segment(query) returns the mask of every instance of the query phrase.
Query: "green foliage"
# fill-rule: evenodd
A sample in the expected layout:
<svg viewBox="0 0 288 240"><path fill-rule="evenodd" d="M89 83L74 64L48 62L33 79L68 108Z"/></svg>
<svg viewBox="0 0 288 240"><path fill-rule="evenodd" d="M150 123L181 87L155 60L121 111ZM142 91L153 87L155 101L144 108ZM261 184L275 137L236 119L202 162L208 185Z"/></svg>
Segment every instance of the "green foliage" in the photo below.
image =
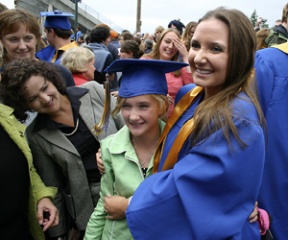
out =
<svg viewBox="0 0 288 240"><path fill-rule="evenodd" d="M262 29L263 28L269 28L269 24L267 23L267 19L265 19L263 18L259 25L259 22L258 23L259 18L256 11L255 9L251 15L250 20L250 21L255 29L255 26L256 28L258 24L259 26L258 27Z"/></svg>
<svg viewBox="0 0 288 240"><path fill-rule="evenodd" d="M256 10L254 10L250 18L251 24L252 22L253 27L255 27L257 22L258 16Z"/></svg>

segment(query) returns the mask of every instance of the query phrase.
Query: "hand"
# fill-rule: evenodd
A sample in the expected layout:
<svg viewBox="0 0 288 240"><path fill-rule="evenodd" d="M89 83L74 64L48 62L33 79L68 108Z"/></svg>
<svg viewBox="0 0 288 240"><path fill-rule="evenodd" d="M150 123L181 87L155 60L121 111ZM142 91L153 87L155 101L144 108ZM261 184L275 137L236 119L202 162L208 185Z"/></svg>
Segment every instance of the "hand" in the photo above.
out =
<svg viewBox="0 0 288 240"><path fill-rule="evenodd" d="M111 95L115 97L118 97L118 91L115 91L111 92Z"/></svg>
<svg viewBox="0 0 288 240"><path fill-rule="evenodd" d="M187 59L188 62L188 52L186 48L184 43L178 38L176 38L172 41L174 42L174 46L176 47L179 52L179 55L182 57L183 61Z"/></svg>
<svg viewBox="0 0 288 240"><path fill-rule="evenodd" d="M43 231L45 231L50 227L52 227L58 225L59 221L58 209L56 208L50 199L51 198L43 198L38 202L37 209L37 217L39 224L43 226ZM44 218L44 214L47 215L48 213L49 217L50 218Z"/></svg>
<svg viewBox="0 0 288 240"><path fill-rule="evenodd" d="M99 170L100 174L104 174L105 172L105 167L101 157L101 149L98 149L98 152L96 154L96 160L97 166Z"/></svg>
<svg viewBox="0 0 288 240"><path fill-rule="evenodd" d="M256 200L253 211L252 212L249 217L249 222L252 223L256 222L258 218L258 203Z"/></svg>
<svg viewBox="0 0 288 240"><path fill-rule="evenodd" d="M120 196L113 196L107 195L104 199L104 206L105 210L107 213L108 214L106 218L112 220L117 220L122 219L126 217L126 211L128 207L129 201L130 200Z"/></svg>

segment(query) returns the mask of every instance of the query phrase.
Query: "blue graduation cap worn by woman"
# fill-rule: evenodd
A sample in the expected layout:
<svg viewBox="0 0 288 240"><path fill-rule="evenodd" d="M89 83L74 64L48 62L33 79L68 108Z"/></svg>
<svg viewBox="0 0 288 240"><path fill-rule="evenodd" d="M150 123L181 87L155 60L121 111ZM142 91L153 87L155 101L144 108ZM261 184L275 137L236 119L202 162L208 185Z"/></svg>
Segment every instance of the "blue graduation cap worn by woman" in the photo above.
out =
<svg viewBox="0 0 288 240"><path fill-rule="evenodd" d="M122 78L121 83L118 94L121 97L126 98L133 97L146 94L156 94L167 95L168 91L167 83L165 75L166 73L175 71L184 67L188 66L188 63L159 60L150 60L128 59L120 59L115 61L105 69L105 72L122 72Z"/></svg>

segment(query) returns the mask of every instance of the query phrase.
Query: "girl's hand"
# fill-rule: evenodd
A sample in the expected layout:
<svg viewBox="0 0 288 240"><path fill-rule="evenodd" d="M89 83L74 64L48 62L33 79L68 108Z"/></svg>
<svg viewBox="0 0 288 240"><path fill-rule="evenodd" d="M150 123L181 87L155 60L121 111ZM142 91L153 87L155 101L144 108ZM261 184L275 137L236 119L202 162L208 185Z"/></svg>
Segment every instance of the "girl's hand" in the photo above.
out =
<svg viewBox="0 0 288 240"><path fill-rule="evenodd" d="M99 170L100 174L104 174L105 173L105 169L104 164L101 157L101 149L98 149L98 152L96 154L96 160L97 166Z"/></svg>

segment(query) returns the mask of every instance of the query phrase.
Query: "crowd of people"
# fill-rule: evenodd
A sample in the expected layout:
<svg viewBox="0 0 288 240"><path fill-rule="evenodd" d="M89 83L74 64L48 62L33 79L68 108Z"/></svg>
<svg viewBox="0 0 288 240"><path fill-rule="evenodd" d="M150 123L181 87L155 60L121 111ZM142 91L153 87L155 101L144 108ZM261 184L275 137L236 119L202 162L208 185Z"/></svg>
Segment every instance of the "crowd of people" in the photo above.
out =
<svg viewBox="0 0 288 240"><path fill-rule="evenodd" d="M288 67L288 4L284 5L280 22L271 28L255 28L246 15L239 10L222 7L207 11L200 20L191 19L186 25L178 19L171 20L166 26L156 26L153 34L132 33L127 30L118 33L102 22L84 34L80 26L73 31L69 18L74 15L57 10L39 13L46 18L42 27L34 15L23 9L8 9L0 2L0 156L0 177L3 196L0 201L0 239L29 240L155 239L187 239L284 240L288 238L288 136L288 113L286 105L288 101Z"/></svg>

